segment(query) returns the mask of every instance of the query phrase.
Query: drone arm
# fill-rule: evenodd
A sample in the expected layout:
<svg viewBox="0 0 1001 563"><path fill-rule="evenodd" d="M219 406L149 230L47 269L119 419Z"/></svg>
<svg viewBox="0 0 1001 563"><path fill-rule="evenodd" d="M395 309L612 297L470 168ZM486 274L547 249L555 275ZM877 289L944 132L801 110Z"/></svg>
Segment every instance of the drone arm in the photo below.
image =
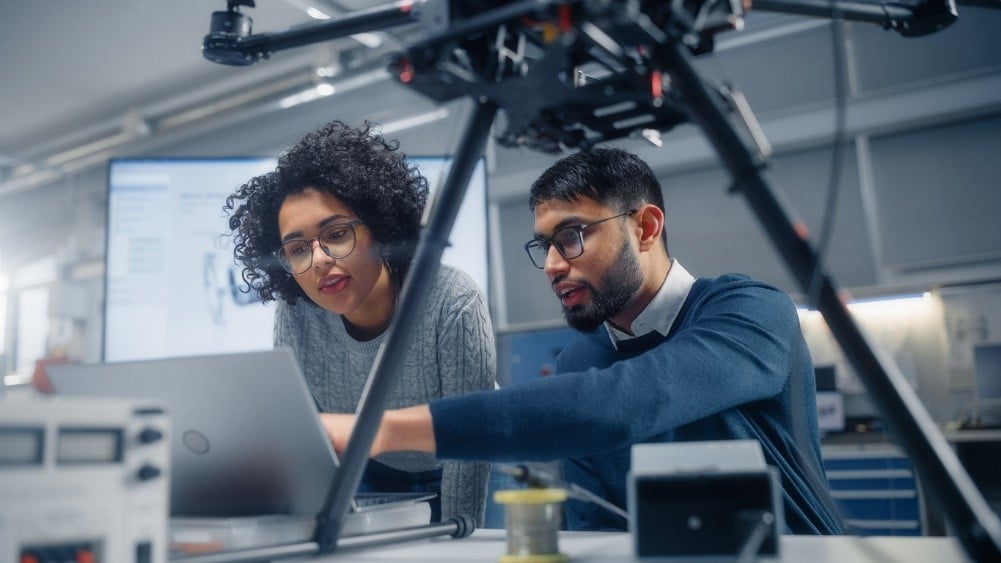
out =
<svg viewBox="0 0 1001 563"><path fill-rule="evenodd" d="M914 17L914 11L909 8L896 5L843 1L832 2L827 0L753 0L753 9L786 13L798 15L821 17L831 17L836 11L848 20L889 25L894 21L905 20Z"/></svg>
<svg viewBox="0 0 1001 563"><path fill-rule="evenodd" d="M880 3L846 0L753 0L753 9L758 10L828 18L837 17L845 20L879 24L884 28L897 30L901 35L913 37L933 33L953 23L958 16L954 0L927 0L915 6L884 2Z"/></svg>
<svg viewBox="0 0 1001 563"><path fill-rule="evenodd" d="M393 3L355 12L331 21L294 28L281 32L266 34L249 34L249 24L237 31L230 29L218 29L213 18L213 28L203 41L203 57L217 63L239 66L249 65L278 51L299 47L363 32L374 31L415 21L419 16L420 10L427 0L401 0Z"/></svg>

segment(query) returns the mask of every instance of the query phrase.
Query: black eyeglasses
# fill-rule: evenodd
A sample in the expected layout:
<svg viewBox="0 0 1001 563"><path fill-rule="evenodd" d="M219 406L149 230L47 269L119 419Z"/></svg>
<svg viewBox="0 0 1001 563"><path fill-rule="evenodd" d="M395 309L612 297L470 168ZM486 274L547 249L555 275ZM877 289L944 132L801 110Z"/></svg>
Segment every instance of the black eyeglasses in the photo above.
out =
<svg viewBox="0 0 1001 563"><path fill-rule="evenodd" d="M322 230L315 239L295 239L284 242L274 253L284 269L291 274L300 274L306 272L312 264L313 258L313 241L318 242L321 249L327 256L336 259L344 259L354 251L356 239L354 226L363 223L360 219L355 221L331 224Z"/></svg>
<svg viewBox="0 0 1001 563"><path fill-rule="evenodd" d="M583 238L583 232L592 226L621 217L630 215L638 211L634 209L623 213L585 224L566 226L556 231L551 238L538 237L527 242L524 247L534 266L540 269L544 269L546 260L550 247L554 246L562 257L568 260L576 258L582 255L584 251Z"/></svg>

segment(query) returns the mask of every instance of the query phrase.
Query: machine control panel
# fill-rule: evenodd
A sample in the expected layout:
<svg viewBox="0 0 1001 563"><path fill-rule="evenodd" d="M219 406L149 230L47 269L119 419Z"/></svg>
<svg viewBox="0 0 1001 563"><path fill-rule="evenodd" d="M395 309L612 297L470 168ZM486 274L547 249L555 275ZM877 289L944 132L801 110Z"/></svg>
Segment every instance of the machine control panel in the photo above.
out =
<svg viewBox="0 0 1001 563"><path fill-rule="evenodd" d="M164 402L137 399L66 397L0 394L0 561L24 563L92 563L111 562L166 563L169 503L169 417Z"/></svg>

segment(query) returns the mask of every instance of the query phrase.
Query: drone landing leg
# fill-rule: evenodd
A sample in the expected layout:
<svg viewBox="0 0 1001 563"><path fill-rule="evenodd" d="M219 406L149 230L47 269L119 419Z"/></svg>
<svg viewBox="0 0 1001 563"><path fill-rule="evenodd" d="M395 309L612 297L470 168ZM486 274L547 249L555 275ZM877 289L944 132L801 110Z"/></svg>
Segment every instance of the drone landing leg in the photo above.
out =
<svg viewBox="0 0 1001 563"><path fill-rule="evenodd" d="M470 179L485 145L497 108L493 103L483 102L476 104L444 184L433 200L428 221L422 230L420 240L402 288L395 317L387 330L386 338L376 356L360 401L356 423L333 483L315 534L320 553L333 551L351 500L359 484L389 396L402 369L406 354L413 340L444 251Z"/></svg>
<svg viewBox="0 0 1001 563"><path fill-rule="evenodd" d="M894 433L914 462L920 477L927 481L924 490L933 495L940 504L947 520L965 549L979 561L1001 561L1001 522L991 510L936 426L922 403L894 363L877 353L851 317L844 303L839 299L833 281L824 274L817 305L838 343L866 386ZM742 193L804 292L808 293L819 258L805 236L800 236L788 208L762 176L761 167L741 139L692 66L684 46L679 42L669 42L662 46L661 60L666 63L673 85L684 97L693 118L705 133L733 178L734 188Z"/></svg>

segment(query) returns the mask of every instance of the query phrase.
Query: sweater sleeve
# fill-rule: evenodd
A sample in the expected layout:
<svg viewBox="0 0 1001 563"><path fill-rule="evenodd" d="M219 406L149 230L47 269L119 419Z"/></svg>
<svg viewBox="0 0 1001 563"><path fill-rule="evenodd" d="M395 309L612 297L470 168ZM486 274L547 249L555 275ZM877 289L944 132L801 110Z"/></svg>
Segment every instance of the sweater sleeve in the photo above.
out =
<svg viewBox="0 0 1001 563"><path fill-rule="evenodd" d="M799 328L794 306L786 295L764 284L731 282L709 288L690 304L676 332L660 344L636 356L601 367L581 368L596 363L593 358L608 357L607 338L591 337L563 352L565 367L582 369L486 393L435 401L430 404L439 457L497 461L544 460L581 456L628 446L732 407L777 395L786 383L791 342Z"/></svg>
<svg viewBox="0 0 1001 563"><path fill-rule="evenodd" d="M493 334L484 297L471 281L459 274L455 277L457 294L443 304L445 308L438 337L438 360L442 397L465 395L475 391L493 390L495 384L496 361ZM442 519L462 514L472 517L478 526L483 524L486 501L486 490L489 473L489 464L485 462L453 460L442 462ZM467 424L462 419L453 424Z"/></svg>

